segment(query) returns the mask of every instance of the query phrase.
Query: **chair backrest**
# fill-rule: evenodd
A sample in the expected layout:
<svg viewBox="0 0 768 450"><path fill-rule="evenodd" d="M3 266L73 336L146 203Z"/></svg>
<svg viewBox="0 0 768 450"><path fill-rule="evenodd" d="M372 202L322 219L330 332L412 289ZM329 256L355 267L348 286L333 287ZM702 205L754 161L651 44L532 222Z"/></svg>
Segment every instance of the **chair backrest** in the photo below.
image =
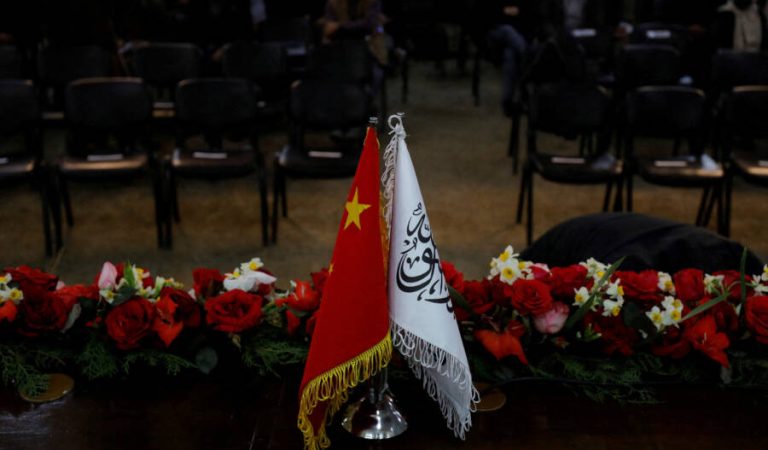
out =
<svg viewBox="0 0 768 450"><path fill-rule="evenodd" d="M251 80L261 84L272 84L281 80L286 80L288 76L287 56L285 48L282 44L273 42L262 43L238 41L229 44L224 48L223 63L224 74L228 77L243 78Z"/></svg>
<svg viewBox="0 0 768 450"><path fill-rule="evenodd" d="M371 113L370 98L365 89L358 84L340 82L335 80L317 79L305 79L292 88L290 103L290 109L292 120L299 126L310 128L323 129L365 127Z"/></svg>
<svg viewBox="0 0 768 450"><path fill-rule="evenodd" d="M556 83L529 86L529 123L533 129L568 137L573 137L602 130L606 127L611 104L611 99L606 90L599 86L592 84Z"/></svg>
<svg viewBox="0 0 768 450"><path fill-rule="evenodd" d="M612 53L612 34L607 30L599 28L578 28L570 31L571 36L577 44L586 58L592 60L597 60L609 58Z"/></svg>
<svg viewBox="0 0 768 450"><path fill-rule="evenodd" d="M17 79L22 78L22 56L16 46L12 45L0 45L0 79L7 79L5 78Z"/></svg>
<svg viewBox="0 0 768 450"><path fill-rule="evenodd" d="M742 86L735 87L726 99L724 116L729 135L749 138L768 139L768 85Z"/></svg>
<svg viewBox="0 0 768 450"><path fill-rule="evenodd" d="M674 24L654 22L635 24L633 31L629 37L630 43L635 44L669 45L679 50L683 49L686 45L689 37L686 28L680 25Z"/></svg>
<svg viewBox="0 0 768 450"><path fill-rule="evenodd" d="M0 135L12 135L28 129L32 126L35 126L40 118L40 112L38 104L37 97L32 81L28 80L10 79L4 79L0 81Z"/></svg>
<svg viewBox="0 0 768 450"><path fill-rule="evenodd" d="M45 86L64 87L70 82L80 78L103 77L110 75L111 59L109 54L102 47L94 46L60 47L45 47L38 55L38 74L40 82Z"/></svg>
<svg viewBox="0 0 768 450"><path fill-rule="evenodd" d="M673 47L666 45L644 44L632 44L624 47L620 52L616 70L618 83L626 89L640 86L655 85L675 85L679 83L681 73L680 52Z"/></svg>
<svg viewBox="0 0 768 450"><path fill-rule="evenodd" d="M714 87L718 90L723 91L730 91L734 86L753 85L764 85L768 84L768 53L746 52L730 50L720 50L713 56L712 65L712 79Z"/></svg>
<svg viewBox="0 0 768 450"><path fill-rule="evenodd" d="M372 76L372 61L366 42L362 40L343 40L315 47L310 55L307 77L321 79L333 79L339 81L357 83L369 83Z"/></svg>
<svg viewBox="0 0 768 450"><path fill-rule="evenodd" d="M131 59L131 67L134 75L143 79L147 84L163 87L174 87L181 80L198 77L201 72L201 64L202 52L200 48L190 43L151 43L149 44L141 45L134 49Z"/></svg>
<svg viewBox="0 0 768 450"><path fill-rule="evenodd" d="M632 134L657 137L693 136L700 130L705 116L705 96L703 91L691 87L675 86L645 86L632 91L627 95L626 104L626 119Z"/></svg>
<svg viewBox="0 0 768 450"><path fill-rule="evenodd" d="M268 19L260 25L260 31L262 40L266 42L273 42L296 43L308 44L312 39L312 29L309 17L302 16L298 17L273 19Z"/></svg>
<svg viewBox="0 0 768 450"><path fill-rule="evenodd" d="M256 117L257 111L257 90L248 80L237 78L201 78L184 80L179 83L176 92L176 117L185 128L204 134L215 134L245 126L251 126Z"/></svg>

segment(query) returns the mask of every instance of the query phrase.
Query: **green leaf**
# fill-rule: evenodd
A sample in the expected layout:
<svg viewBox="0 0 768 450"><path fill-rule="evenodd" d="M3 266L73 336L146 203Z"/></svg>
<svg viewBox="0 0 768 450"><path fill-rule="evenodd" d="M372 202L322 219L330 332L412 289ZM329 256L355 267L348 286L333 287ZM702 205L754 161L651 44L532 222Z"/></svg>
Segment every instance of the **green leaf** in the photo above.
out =
<svg viewBox="0 0 768 450"><path fill-rule="evenodd" d="M132 298L136 295L136 291L130 284L126 284L119 287L114 297L112 304L113 307L118 305Z"/></svg>
<svg viewBox="0 0 768 450"><path fill-rule="evenodd" d="M610 278L626 257L623 257L612 264L608 268L598 282L593 287L589 299L585 302L569 317L564 326L564 330L570 330L574 325L582 320L586 314L592 307L601 294L600 291L605 284Z"/></svg>
<svg viewBox="0 0 768 450"><path fill-rule="evenodd" d="M637 304L630 302L626 302L622 308L622 315L625 325L631 328L644 331L647 334L646 341L653 340L656 336L657 330L653 323L641 309Z"/></svg>
<svg viewBox="0 0 768 450"><path fill-rule="evenodd" d="M75 361L79 367L81 373L89 379L108 378L117 375L118 371L118 361L105 342L94 333L79 354L75 357Z"/></svg>
<svg viewBox="0 0 768 450"><path fill-rule="evenodd" d="M698 306L691 311L684 317L681 320L681 322L685 321L713 307L719 303L727 299L728 295L728 290L717 297L714 298L701 305Z"/></svg>
<svg viewBox="0 0 768 450"><path fill-rule="evenodd" d="M217 366L218 362L218 355L215 349L209 346L207 346L200 349L197 353L195 357L195 362L198 369L204 374L208 374Z"/></svg>
<svg viewBox="0 0 768 450"><path fill-rule="evenodd" d="M467 312L472 320L475 321L479 320L479 316L474 312L471 306L461 294L451 286L449 284L448 289L451 300L453 303Z"/></svg>

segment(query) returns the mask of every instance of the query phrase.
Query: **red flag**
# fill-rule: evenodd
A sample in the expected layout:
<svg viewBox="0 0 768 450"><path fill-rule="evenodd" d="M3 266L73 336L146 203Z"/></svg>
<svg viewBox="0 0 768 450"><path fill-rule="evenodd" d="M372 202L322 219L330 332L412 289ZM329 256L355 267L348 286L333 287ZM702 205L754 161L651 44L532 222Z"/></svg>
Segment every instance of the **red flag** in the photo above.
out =
<svg viewBox="0 0 768 450"><path fill-rule="evenodd" d="M325 287L299 393L299 409L298 426L304 435L305 449L327 448L331 444L325 432L325 424L347 399L347 391L367 379L389 363L392 351L389 329L388 305L386 294L386 279L381 242L379 171L379 145L374 128L369 127L355 177L347 198L338 233L330 268L330 274Z"/></svg>

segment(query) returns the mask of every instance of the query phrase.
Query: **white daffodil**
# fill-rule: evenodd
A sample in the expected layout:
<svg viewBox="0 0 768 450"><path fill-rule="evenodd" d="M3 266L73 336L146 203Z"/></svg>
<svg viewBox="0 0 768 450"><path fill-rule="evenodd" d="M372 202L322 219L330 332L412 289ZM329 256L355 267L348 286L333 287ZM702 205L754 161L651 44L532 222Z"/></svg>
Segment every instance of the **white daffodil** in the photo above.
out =
<svg viewBox="0 0 768 450"><path fill-rule="evenodd" d="M623 288L620 284L620 280L618 279L609 283L606 293L609 297L614 298L623 302L623 298L624 292Z"/></svg>
<svg viewBox="0 0 768 450"><path fill-rule="evenodd" d="M658 306L654 306L651 310L645 313L649 318L657 329L660 331L664 326L664 317L662 312Z"/></svg>
<svg viewBox="0 0 768 450"><path fill-rule="evenodd" d="M10 273L6 273L2 275L0 275L0 288L1 288L6 285L12 281L12 277Z"/></svg>
<svg viewBox="0 0 768 450"><path fill-rule="evenodd" d="M9 293L8 299L12 301L17 304L22 300L24 299L24 297L23 293L20 289L16 288L12 288Z"/></svg>
<svg viewBox="0 0 768 450"><path fill-rule="evenodd" d="M276 278L263 272L255 271L250 271L246 273L240 273L237 269L231 274L228 273L223 283L225 290L230 291L235 289L239 289L245 291L256 291L261 284L270 284L275 282Z"/></svg>
<svg viewBox="0 0 768 450"><path fill-rule="evenodd" d="M676 291L671 275L667 273L663 272L658 272L658 281L657 288L663 292L668 293L675 296Z"/></svg>
<svg viewBox="0 0 768 450"><path fill-rule="evenodd" d="M578 289L574 289L574 301L573 305L580 306L584 304L589 298L589 292L586 287L583 286Z"/></svg>
<svg viewBox="0 0 768 450"><path fill-rule="evenodd" d="M767 264L763 266L763 271L759 278L762 281L768 281L768 264Z"/></svg>
<svg viewBox="0 0 768 450"><path fill-rule="evenodd" d="M724 277L723 275L713 275L705 274L704 279L704 287L705 291L709 294L719 294L722 288L722 284Z"/></svg>
<svg viewBox="0 0 768 450"><path fill-rule="evenodd" d="M522 274L519 265L515 263L509 263L511 264L506 264L501 267L500 268L499 276L501 281L511 285L516 280L522 276Z"/></svg>
<svg viewBox="0 0 768 450"><path fill-rule="evenodd" d="M511 261L517 258L518 254L514 252L513 246L508 245L502 253L496 258L492 258L490 265L490 273L489 278L492 278L498 275L500 275L503 268L508 266L513 262Z"/></svg>
<svg viewBox="0 0 768 450"><path fill-rule="evenodd" d="M598 261L593 258L589 258L587 261L580 263L580 264L588 269L588 273L587 276L595 278L598 280L603 276L607 268L606 265Z"/></svg>
<svg viewBox="0 0 768 450"><path fill-rule="evenodd" d="M753 288L756 293L761 294L768 294L768 285L758 283L754 285L753 284Z"/></svg>
<svg viewBox="0 0 768 450"><path fill-rule="evenodd" d="M662 315L662 319L664 326L678 326L678 324L682 319L682 314L684 305L682 301L671 296L666 296L662 302L662 306L664 310Z"/></svg>
<svg viewBox="0 0 768 450"><path fill-rule="evenodd" d="M109 304L112 304L114 300L115 292L110 289L102 289L98 292L100 293L100 297Z"/></svg>
<svg viewBox="0 0 768 450"><path fill-rule="evenodd" d="M240 271L243 273L257 271L263 267L264 267L264 264L260 258L256 257L250 260L250 261L242 263L240 266Z"/></svg>
<svg viewBox="0 0 768 450"><path fill-rule="evenodd" d="M612 300L608 299L603 301L603 311L602 315L607 317L610 316L616 317L620 314L622 307L624 303L624 299L620 297L617 297L617 300Z"/></svg>

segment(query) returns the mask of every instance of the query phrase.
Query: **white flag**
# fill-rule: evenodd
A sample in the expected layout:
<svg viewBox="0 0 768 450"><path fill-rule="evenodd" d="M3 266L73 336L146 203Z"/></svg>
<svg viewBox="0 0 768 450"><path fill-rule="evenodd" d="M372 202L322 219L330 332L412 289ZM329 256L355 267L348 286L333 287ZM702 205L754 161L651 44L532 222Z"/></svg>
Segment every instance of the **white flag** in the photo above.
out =
<svg viewBox="0 0 768 450"><path fill-rule="evenodd" d="M450 429L462 440L471 425L471 413L479 397L472 383L471 375L445 278L440 265L439 255L435 244L423 199L405 141L405 134L399 117L392 116L389 123L395 122L392 139L385 155L385 198L388 202L386 213L390 227L390 235L388 289L390 322L393 345L405 356L417 378L422 379L425 390L437 401Z"/></svg>

